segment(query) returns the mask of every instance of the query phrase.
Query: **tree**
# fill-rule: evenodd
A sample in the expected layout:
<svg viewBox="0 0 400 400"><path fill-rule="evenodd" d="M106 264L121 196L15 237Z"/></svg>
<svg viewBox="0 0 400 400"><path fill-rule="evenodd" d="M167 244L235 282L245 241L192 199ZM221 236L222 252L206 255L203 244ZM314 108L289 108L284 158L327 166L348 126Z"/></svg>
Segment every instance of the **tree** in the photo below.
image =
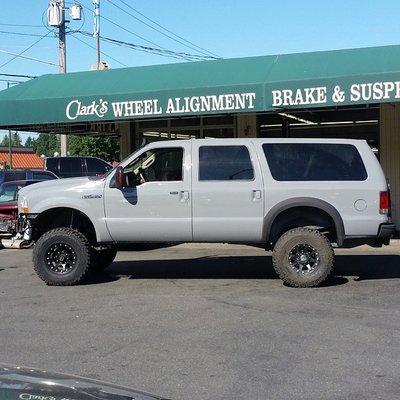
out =
<svg viewBox="0 0 400 400"><path fill-rule="evenodd" d="M109 162L119 160L119 140L113 137L109 137L73 136L68 136L68 145L69 151L71 155L90 156L98 157L103 159Z"/></svg>
<svg viewBox="0 0 400 400"><path fill-rule="evenodd" d="M9 145L9 139L8 135L9 134L5 135L0 143L0 147L8 147Z"/></svg>
<svg viewBox="0 0 400 400"><path fill-rule="evenodd" d="M27 148L34 148L32 149L36 150L36 139L35 139L30 136L28 136L27 140L26 138L25 145L23 145Z"/></svg>
<svg viewBox="0 0 400 400"><path fill-rule="evenodd" d="M34 149L37 155L54 156L54 152L60 152L60 140L58 135L54 134L50 134L40 133L38 137L35 141Z"/></svg>
<svg viewBox="0 0 400 400"><path fill-rule="evenodd" d="M12 146L15 147L22 147L22 141L20 137L18 132L16 130L12 135Z"/></svg>
<svg viewBox="0 0 400 400"><path fill-rule="evenodd" d="M22 142L18 132L16 132L16 131L12 133L11 138L11 146L14 147L22 147ZM10 135L6 134L0 143L0 147L8 147L9 145L9 136Z"/></svg>

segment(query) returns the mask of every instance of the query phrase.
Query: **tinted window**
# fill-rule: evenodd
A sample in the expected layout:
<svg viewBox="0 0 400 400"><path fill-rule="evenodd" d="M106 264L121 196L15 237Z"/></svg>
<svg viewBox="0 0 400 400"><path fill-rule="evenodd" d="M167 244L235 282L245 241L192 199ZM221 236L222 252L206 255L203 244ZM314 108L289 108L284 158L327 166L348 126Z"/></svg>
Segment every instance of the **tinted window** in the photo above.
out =
<svg viewBox="0 0 400 400"><path fill-rule="evenodd" d="M139 185L146 182L163 181L179 181L183 180L183 174L182 170L183 164L183 148L160 148L150 150L143 153L129 164L124 170L127 180L128 186L132 186Z"/></svg>
<svg viewBox="0 0 400 400"><path fill-rule="evenodd" d="M72 177L77 176L82 176L82 168L81 159L79 158L72 157L70 158L60 158L60 174L67 177L68 176Z"/></svg>
<svg viewBox="0 0 400 400"><path fill-rule="evenodd" d="M361 158L357 150L353 145L341 144L282 143L277 144L264 144L263 147L271 173L274 179L280 181L358 181L367 179L367 174Z"/></svg>
<svg viewBox="0 0 400 400"><path fill-rule="evenodd" d="M51 173L44 171L34 171L33 174L33 179L36 180L51 180L56 179L58 178Z"/></svg>
<svg viewBox="0 0 400 400"><path fill-rule="evenodd" d="M88 173L89 175L104 174L110 170L111 168L112 167L105 162L99 159L93 158L87 158L86 160Z"/></svg>
<svg viewBox="0 0 400 400"><path fill-rule="evenodd" d="M254 177L254 173L248 150L246 146L202 146L199 150L199 181L212 180L252 180Z"/></svg>
<svg viewBox="0 0 400 400"><path fill-rule="evenodd" d="M46 160L46 169L51 171L55 173L56 175L59 171L58 170L58 163L59 159L57 158L49 158L47 159Z"/></svg>
<svg viewBox="0 0 400 400"><path fill-rule="evenodd" d="M4 182L8 181L25 180L26 178L26 172L24 171L6 171L5 173L5 177Z"/></svg>

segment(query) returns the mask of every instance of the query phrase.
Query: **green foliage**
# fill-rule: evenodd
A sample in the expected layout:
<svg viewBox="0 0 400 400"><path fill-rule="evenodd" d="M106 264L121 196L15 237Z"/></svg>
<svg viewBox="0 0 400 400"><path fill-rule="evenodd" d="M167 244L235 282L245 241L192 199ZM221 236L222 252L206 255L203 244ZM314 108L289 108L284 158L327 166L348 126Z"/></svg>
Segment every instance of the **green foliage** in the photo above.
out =
<svg viewBox="0 0 400 400"><path fill-rule="evenodd" d="M22 142L18 132L12 132L11 141L11 146L14 147L22 147ZM3 139L0 143L0 147L8 147L9 145L9 136L10 135L6 134Z"/></svg>
<svg viewBox="0 0 400 400"><path fill-rule="evenodd" d="M54 156L55 151L56 152L60 153L60 140L58 135L54 134L48 134L40 133L37 139L35 139L32 146L37 154L40 156L42 155L49 156Z"/></svg>
<svg viewBox="0 0 400 400"><path fill-rule="evenodd" d="M76 136L70 135L68 137L68 150L70 155L89 156L93 156L101 158L107 161L119 161L119 142L118 138L106 137ZM25 147L33 148L37 155L54 156L55 152L60 153L60 139L59 135L53 134L48 134L40 133L37 138L29 136L25 143ZM22 147L22 142L17 132L12 135L12 147ZM7 134L0 143L0 146L8 147L9 138Z"/></svg>
<svg viewBox="0 0 400 400"><path fill-rule="evenodd" d="M36 140L30 136L29 135L25 142L25 145L23 145L27 148L31 148L35 149L35 144Z"/></svg>
<svg viewBox="0 0 400 400"><path fill-rule="evenodd" d="M119 160L119 141L117 138L107 137L76 136L68 136L68 147L70 155L91 156L98 157L110 162L111 161Z"/></svg>
<svg viewBox="0 0 400 400"><path fill-rule="evenodd" d="M22 141L20 137L18 132L16 131L12 133L12 138L13 146L16 147L22 147Z"/></svg>

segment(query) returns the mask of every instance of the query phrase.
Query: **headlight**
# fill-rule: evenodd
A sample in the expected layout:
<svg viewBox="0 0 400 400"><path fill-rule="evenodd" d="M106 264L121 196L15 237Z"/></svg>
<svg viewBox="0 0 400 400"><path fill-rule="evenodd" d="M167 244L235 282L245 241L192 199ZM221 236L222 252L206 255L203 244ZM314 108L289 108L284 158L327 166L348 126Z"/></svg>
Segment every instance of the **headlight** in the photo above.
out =
<svg viewBox="0 0 400 400"><path fill-rule="evenodd" d="M23 196L21 196L20 201L20 212L24 213L25 214L29 214L29 208L27 199Z"/></svg>

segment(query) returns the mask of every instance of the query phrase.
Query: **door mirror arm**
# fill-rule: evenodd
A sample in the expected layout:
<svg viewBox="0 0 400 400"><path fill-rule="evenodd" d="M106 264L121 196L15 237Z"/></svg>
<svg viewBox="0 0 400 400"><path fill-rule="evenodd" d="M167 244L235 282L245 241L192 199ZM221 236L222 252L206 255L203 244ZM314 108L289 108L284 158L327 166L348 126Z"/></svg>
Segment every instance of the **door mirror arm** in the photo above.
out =
<svg viewBox="0 0 400 400"><path fill-rule="evenodd" d="M115 177L115 187L121 190L127 186L126 177L122 166L118 166L116 170Z"/></svg>

